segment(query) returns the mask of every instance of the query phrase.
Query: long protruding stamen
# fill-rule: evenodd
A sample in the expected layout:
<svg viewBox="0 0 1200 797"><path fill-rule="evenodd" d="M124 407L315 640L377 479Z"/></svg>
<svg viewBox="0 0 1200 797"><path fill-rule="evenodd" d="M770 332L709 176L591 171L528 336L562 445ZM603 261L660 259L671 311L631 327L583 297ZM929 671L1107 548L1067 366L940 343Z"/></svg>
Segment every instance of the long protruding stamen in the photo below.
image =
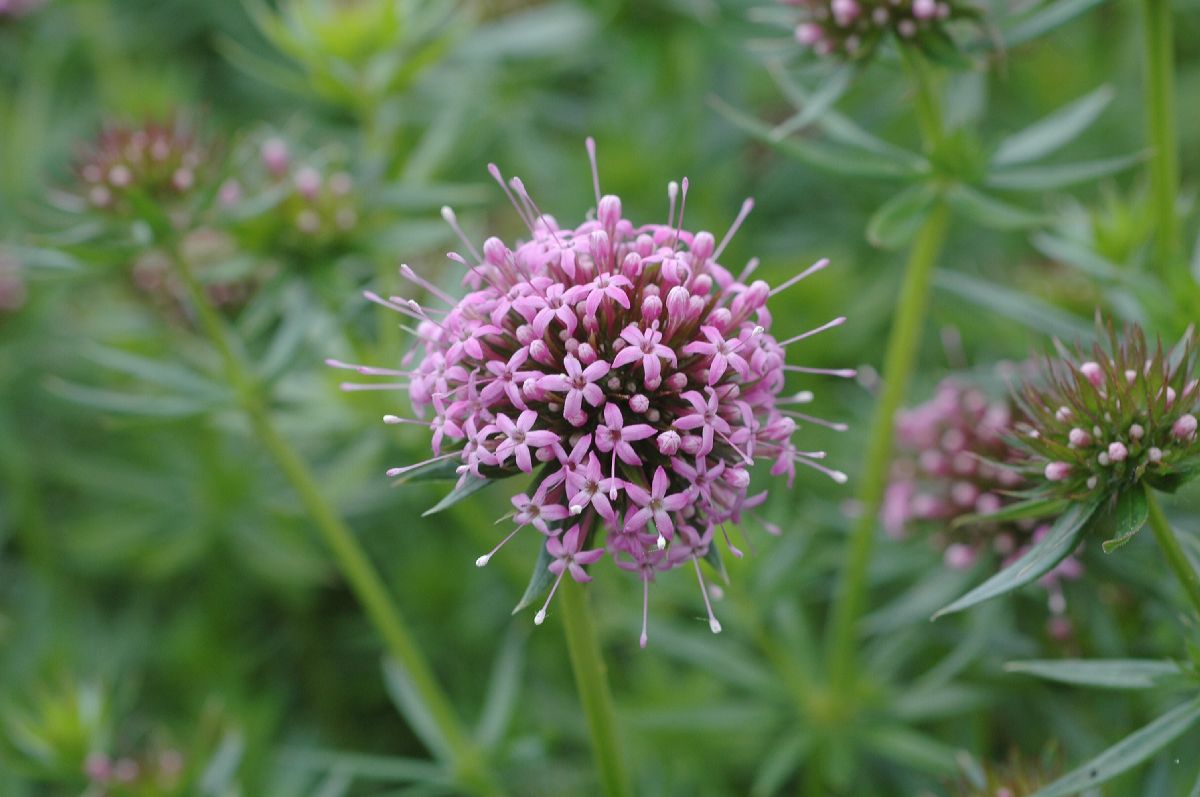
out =
<svg viewBox="0 0 1200 797"><path fill-rule="evenodd" d="M511 532L488 553L477 558L475 563L477 567L481 568L487 565L492 557L520 531L525 526L519 526Z"/></svg>
<svg viewBox="0 0 1200 797"><path fill-rule="evenodd" d="M783 370L791 372L808 374L825 375L843 378L853 378L857 376L857 369L831 369L792 365L783 365Z"/></svg>
<svg viewBox="0 0 1200 797"><path fill-rule="evenodd" d="M711 605L707 589L699 564L699 558L693 554L692 559L704 601L708 616L710 630L715 634L722 632L721 625L716 617Z"/></svg>
<svg viewBox="0 0 1200 797"><path fill-rule="evenodd" d="M843 316L834 319L820 326L778 343L782 347L801 341L825 331L840 326L845 323L847 319Z"/></svg>
<svg viewBox="0 0 1200 797"><path fill-rule="evenodd" d="M427 279L421 277L407 264L401 264L399 270L400 274L410 281L417 285L448 304L452 306L456 305L458 300L443 291Z"/></svg>
<svg viewBox="0 0 1200 797"><path fill-rule="evenodd" d="M727 546L734 557L739 559L744 557L743 552L734 545L723 523L721 526L723 536Z"/></svg>
<svg viewBox="0 0 1200 797"><path fill-rule="evenodd" d="M559 574L542 608L536 614L534 618L535 625L542 625L546 617L548 608L567 570L565 566Z"/></svg>
<svg viewBox="0 0 1200 797"><path fill-rule="evenodd" d="M431 317L419 303L414 300L410 299L405 303L420 319L428 322L444 330L443 325Z"/></svg>
<svg viewBox="0 0 1200 797"><path fill-rule="evenodd" d="M523 182L519 177L513 177L510 182L520 198L525 202L531 213L536 219L541 220L560 247L564 246L556 231L550 227L545 215L536 204L527 190Z"/></svg>
<svg viewBox="0 0 1200 797"><path fill-rule="evenodd" d="M791 410L781 410L781 414L793 418L828 428L834 431L842 432L847 431L849 427L846 423L830 421L825 419Z"/></svg>
<svg viewBox="0 0 1200 797"><path fill-rule="evenodd" d="M483 260L482 256L458 223L456 215L452 208L444 205L441 209L441 216L452 229L469 252L478 260Z"/></svg>
<svg viewBox="0 0 1200 797"><path fill-rule="evenodd" d="M535 232L534 227L534 220L527 216L524 209L511 192L508 185L498 167L494 164L488 164L488 170L491 175L499 184L522 220L529 229L531 233Z"/></svg>
<svg viewBox="0 0 1200 797"><path fill-rule="evenodd" d="M344 392L355 392L389 390L401 390L410 388L410 383L360 383L344 382L339 384L339 389Z"/></svg>
<svg viewBox="0 0 1200 797"><path fill-rule="evenodd" d="M747 263L742 272L738 276L737 281L744 284L746 283L748 279L758 267L761 263L757 257L752 257Z"/></svg>
<svg viewBox="0 0 1200 797"><path fill-rule="evenodd" d="M739 212L731 226L710 258L715 261L719 258L755 205L753 198L747 198L744 201Z"/></svg>
<svg viewBox="0 0 1200 797"><path fill-rule="evenodd" d="M648 591L649 579L647 575L643 573L643 607L642 628L639 642L642 649L647 648L648 638Z"/></svg>
<svg viewBox="0 0 1200 797"><path fill-rule="evenodd" d="M433 426L431 422L415 419L404 418L396 415L388 414L383 416L383 422L388 425L396 425L407 424L424 426L428 428Z"/></svg>
<svg viewBox="0 0 1200 797"><path fill-rule="evenodd" d="M753 458L743 451L736 445L732 441L726 434L718 430L714 430L720 437L723 440L740 456L745 464L752 465L754 462Z"/></svg>
<svg viewBox="0 0 1200 797"><path fill-rule="evenodd" d="M803 464L828 476L834 481L839 484L843 484L848 481L848 477L844 472L826 467L805 457L796 455L792 460Z"/></svg>
<svg viewBox="0 0 1200 797"><path fill-rule="evenodd" d="M324 361L326 365L335 368L346 370L352 370L363 375L409 377L412 375L413 371L408 371L355 364L329 358Z"/></svg>
<svg viewBox="0 0 1200 797"><path fill-rule="evenodd" d="M673 250L678 247L683 226L689 182L687 176L681 179L680 190L680 205L678 222L676 228L672 248Z"/></svg>
<svg viewBox="0 0 1200 797"><path fill-rule="evenodd" d="M815 273L823 269L828 266L830 261L827 259L821 259L799 274L794 276L770 291L768 295L773 296L789 288Z"/></svg>
<svg viewBox="0 0 1200 797"><path fill-rule="evenodd" d="M501 287L484 271L477 266L470 263L457 252L447 252L447 258L463 266L474 273L484 282L500 293L507 292Z"/></svg>
<svg viewBox="0 0 1200 797"><path fill-rule="evenodd" d="M617 494L617 484L615 476L615 465L617 457L617 445L614 441L614 446L612 456L610 479L610 487L609 496L610 500L616 500Z"/></svg>
<svg viewBox="0 0 1200 797"><path fill-rule="evenodd" d="M407 466L392 468L386 471L386 475L390 478L396 477L413 470L436 462L445 460L454 457L461 456L461 451L453 451L433 457L427 460Z"/></svg>
<svg viewBox="0 0 1200 797"><path fill-rule="evenodd" d="M597 210L600 204L601 196L595 140L590 136L585 139L585 147L587 151L590 163Z"/></svg>
<svg viewBox="0 0 1200 797"><path fill-rule="evenodd" d="M679 187L678 183L674 181L670 181L667 186L667 190L669 202L669 211L667 225L669 227L674 227L674 222L676 201L678 197Z"/></svg>

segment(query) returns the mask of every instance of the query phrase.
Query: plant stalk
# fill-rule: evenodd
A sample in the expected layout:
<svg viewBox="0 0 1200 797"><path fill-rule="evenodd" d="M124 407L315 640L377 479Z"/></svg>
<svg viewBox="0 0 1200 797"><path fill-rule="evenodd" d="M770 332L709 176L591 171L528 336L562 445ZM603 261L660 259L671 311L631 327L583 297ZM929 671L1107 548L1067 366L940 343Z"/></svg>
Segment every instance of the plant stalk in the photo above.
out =
<svg viewBox="0 0 1200 797"><path fill-rule="evenodd" d="M894 417L904 400L915 364L928 304L932 275L947 235L950 215L948 205L939 197L921 227L911 248L883 363L881 394L873 415L865 462L859 485L859 509L861 513L850 534L845 561L831 611L826 640L827 673L836 691L844 690L855 682L854 663L857 640L857 624L864 607L869 565L876 534L877 520L886 488L894 435ZM942 138L942 116L932 67L919 52L905 46L901 53L913 84L915 113L926 153L932 153Z"/></svg>
<svg viewBox="0 0 1200 797"><path fill-rule="evenodd" d="M437 683L432 671L383 581L352 532L322 494L319 484L307 464L275 426L259 393L256 381L237 348L224 320L214 308L176 243L168 248L202 328L221 357L227 376L256 438L270 454L295 491L332 552L340 570L383 640L389 655L405 669L416 693L446 741L461 783L477 794L496 795L501 793L491 781L481 755L461 725L449 699Z"/></svg>
<svg viewBox="0 0 1200 797"><path fill-rule="evenodd" d="M1176 199L1180 181L1179 156L1174 107L1174 48L1172 24L1171 0L1143 0L1145 105L1148 141L1152 151L1149 163L1151 200L1154 223L1154 251L1156 260L1168 286L1177 285L1180 278L1187 278L1186 265L1182 256L1179 221L1176 209ZM1181 267L1185 270L1182 275L1176 270Z"/></svg>
<svg viewBox="0 0 1200 797"><path fill-rule="evenodd" d="M948 231L949 209L943 201L937 200L919 232L911 250L895 316L889 336L882 374L883 386L873 417L859 492L859 516L849 538L847 557L833 607L828 642L828 672L835 685L845 686L853 679L853 662L857 636L857 622L862 611L867 585L867 571L876 535L877 521L887 483L894 435L894 417L904 400L914 367L926 316L932 275Z"/></svg>
<svg viewBox="0 0 1200 797"><path fill-rule="evenodd" d="M1200 576L1192 565L1170 526L1159 504L1156 496L1152 490L1147 489L1146 493L1149 510L1149 525L1170 567L1182 585L1199 618L1200 616Z"/></svg>
<svg viewBox="0 0 1200 797"><path fill-rule="evenodd" d="M590 611L587 594L583 586L566 577L559 589L559 599L572 667L576 685L588 724L589 734L599 778L606 797L630 797L633 793L624 763L616 726L615 713L605 665Z"/></svg>

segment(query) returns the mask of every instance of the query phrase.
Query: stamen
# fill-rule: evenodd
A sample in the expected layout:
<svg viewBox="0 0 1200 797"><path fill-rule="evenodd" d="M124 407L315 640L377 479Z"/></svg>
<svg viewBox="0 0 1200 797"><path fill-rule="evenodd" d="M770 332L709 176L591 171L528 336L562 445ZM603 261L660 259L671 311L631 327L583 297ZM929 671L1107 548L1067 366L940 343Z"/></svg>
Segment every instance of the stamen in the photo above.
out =
<svg viewBox="0 0 1200 797"><path fill-rule="evenodd" d="M492 557L520 531L525 526L519 526L510 533L488 553L477 558L475 563L477 567L481 568L487 565Z"/></svg>
<svg viewBox="0 0 1200 797"><path fill-rule="evenodd" d="M557 231L553 230L547 221L545 215L536 204L526 189L522 181L517 177L512 177L511 183L514 189L518 192L518 196L524 201L537 219L541 220L560 247L565 247L564 243L558 236Z"/></svg>
<svg viewBox="0 0 1200 797"><path fill-rule="evenodd" d="M324 361L326 365L335 368L347 370L352 370L362 375L410 377L414 372L348 363L331 358Z"/></svg>
<svg viewBox="0 0 1200 797"><path fill-rule="evenodd" d="M838 317L822 325L788 339L780 342L779 345L782 347L798 342L820 333L839 326L846 322L846 317Z"/></svg>
<svg viewBox="0 0 1200 797"><path fill-rule="evenodd" d="M344 382L339 385L339 389L345 392L380 391L381 390L401 390L410 388L409 383L360 383Z"/></svg>
<svg viewBox="0 0 1200 797"><path fill-rule="evenodd" d="M687 177L684 177L681 182L681 192L679 216L678 223L675 232L672 248L673 252L678 246L683 226L689 182Z"/></svg>
<svg viewBox="0 0 1200 797"><path fill-rule="evenodd" d="M394 478L412 470L431 464L435 462L442 461L456 456L460 456L462 452L458 451L453 451L433 457L427 460L407 466L392 468L386 471L386 475L390 478Z"/></svg>
<svg viewBox="0 0 1200 797"><path fill-rule="evenodd" d="M491 175L499 184L522 220L533 234L534 228L533 220L528 218L523 208L517 201L510 190L499 169L494 163L488 165L488 170Z"/></svg>
<svg viewBox="0 0 1200 797"><path fill-rule="evenodd" d="M433 423L421 420L405 418L391 414L383 415L383 422L388 425L410 424L428 427L433 427Z"/></svg>
<svg viewBox="0 0 1200 797"><path fill-rule="evenodd" d="M594 139L590 136L585 139L585 145L588 155L590 163L597 210L600 203L601 197L596 149L596 145Z"/></svg>
<svg viewBox="0 0 1200 797"><path fill-rule="evenodd" d="M744 557L744 553L733 544L725 526L722 524L721 529L727 546L734 557L739 559Z"/></svg>
<svg viewBox="0 0 1200 797"><path fill-rule="evenodd" d="M754 202L753 198L747 198L744 201L739 212L731 226L710 258L714 261L718 259L732 239L754 206Z"/></svg>
<svg viewBox="0 0 1200 797"><path fill-rule="evenodd" d="M669 227L674 226L675 206L678 195L679 187L675 181L669 181L667 190L669 201L669 213L667 225Z"/></svg>
<svg viewBox="0 0 1200 797"><path fill-rule="evenodd" d="M823 269L829 265L830 261L827 259L821 259L799 274L794 276L769 292L768 296L773 296L789 288L815 273Z"/></svg>
<svg viewBox="0 0 1200 797"><path fill-rule="evenodd" d="M760 263L759 258L755 257L749 260L747 264L739 275L737 281L744 284L746 281L758 267Z"/></svg>
<svg viewBox="0 0 1200 797"><path fill-rule="evenodd" d="M534 618L534 623L539 626L543 623L546 617L548 608L568 568L565 567L559 574L542 608L537 613Z"/></svg>
<svg viewBox="0 0 1200 797"><path fill-rule="evenodd" d="M643 607L642 628L640 638L640 648L645 649L648 642L648 591L649 579L645 572L643 575Z"/></svg>
<svg viewBox="0 0 1200 797"><path fill-rule="evenodd" d="M806 404L811 403L814 399L814 392L805 390L796 393L791 398L778 400L776 405L797 404Z"/></svg>
<svg viewBox="0 0 1200 797"><path fill-rule="evenodd" d="M848 424L840 422L835 422L831 421L807 414L789 410L781 410L781 414L793 418L801 420L828 428L834 431L843 432L848 430Z"/></svg>
<svg viewBox="0 0 1200 797"><path fill-rule="evenodd" d="M457 305L457 300L439 288L431 282L421 277L407 264L401 264L399 270L401 275L415 284L423 288L433 295L452 306Z"/></svg>
<svg viewBox="0 0 1200 797"><path fill-rule="evenodd" d="M716 634L721 632L721 625L714 614L699 564L699 560L697 556L693 555L692 559L708 615L709 624L711 632Z"/></svg>
<svg viewBox="0 0 1200 797"><path fill-rule="evenodd" d="M833 369L817 368L793 365L784 365L782 370L799 373L825 375L843 378L853 378L857 376L857 369Z"/></svg>
<svg viewBox="0 0 1200 797"><path fill-rule="evenodd" d="M483 259L479 252L458 223L456 215L452 208L444 205L441 209L441 216L452 229L469 252L478 260ZM402 269L406 267L402 265Z"/></svg>
<svg viewBox="0 0 1200 797"><path fill-rule="evenodd" d="M798 455L793 458L793 461L803 464L828 476L834 481L839 484L845 484L848 480L848 476L843 472L828 468L803 456Z"/></svg>

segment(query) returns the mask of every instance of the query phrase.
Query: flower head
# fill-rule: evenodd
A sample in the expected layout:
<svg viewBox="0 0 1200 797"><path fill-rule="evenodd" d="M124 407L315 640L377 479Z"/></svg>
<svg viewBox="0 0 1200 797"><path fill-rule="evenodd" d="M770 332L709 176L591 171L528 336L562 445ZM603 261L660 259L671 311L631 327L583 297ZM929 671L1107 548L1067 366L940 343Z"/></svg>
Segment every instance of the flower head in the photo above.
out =
<svg viewBox="0 0 1200 797"><path fill-rule="evenodd" d="M0 0L0 24L10 21L16 20L32 12L44 4L47 0Z"/></svg>
<svg viewBox="0 0 1200 797"><path fill-rule="evenodd" d="M178 201L190 196L213 166L214 149L212 144L199 138L188 123L180 115L163 122L148 122L137 126L117 125L106 127L85 151L75 167L89 205L103 211L122 215L133 212L135 200L163 202L169 200Z"/></svg>
<svg viewBox="0 0 1200 797"><path fill-rule="evenodd" d="M1172 351L1165 351L1159 343L1151 350L1141 329L1132 326L1120 337L1110 326L1107 349L1098 344L1090 351L1062 352L1060 359L1047 360L1041 377L1026 384L1019 397L1025 420L1016 427L1024 469L1040 493L1077 500L1087 495L1116 494L1143 481L1158 489L1173 489L1200 464L1200 443L1197 439L1197 415L1200 411L1200 384L1195 375L1195 352L1189 335Z"/></svg>
<svg viewBox="0 0 1200 797"><path fill-rule="evenodd" d="M463 240L466 253L449 256L465 268L466 296L455 300L405 266L401 273L449 306L439 311L400 297L367 297L411 318L419 339L403 370L373 369L336 363L365 373L400 377L418 414L432 409L444 452L430 462L457 461L460 484L517 473L535 473L536 495L517 506L536 505L543 524L522 520L545 535L551 574L587 581L586 567L608 554L648 585L657 571L694 566L709 606L699 560L710 554L714 531L748 518L766 494L749 496L749 467L759 460L773 463L775 473L790 472L799 463L844 482L845 476L819 463L825 452L799 450L790 442L798 421L822 421L784 409L779 397L788 371L851 376L854 372L785 365L785 346L842 323L840 318L780 343L770 332L769 297L824 267L824 260L775 288L749 279L755 260L737 277L718 260L752 205L748 200L724 240L683 228L688 183L670 184L667 222L638 225L623 217L619 198L600 194L593 143L589 140L597 208L595 215L572 229L541 212L518 178L506 182L494 166L490 168L529 229L529 238L512 246L490 237L479 251L463 235L451 210L442 213ZM709 609L711 629L721 628ZM417 466L391 470L397 476Z"/></svg>
<svg viewBox="0 0 1200 797"><path fill-rule="evenodd" d="M784 4L798 8L799 16L794 33L796 41L820 56L854 60L868 59L885 38L891 35L902 41L924 48L945 47L949 39L947 28L953 22L977 17L979 13L963 0L781 0Z"/></svg>

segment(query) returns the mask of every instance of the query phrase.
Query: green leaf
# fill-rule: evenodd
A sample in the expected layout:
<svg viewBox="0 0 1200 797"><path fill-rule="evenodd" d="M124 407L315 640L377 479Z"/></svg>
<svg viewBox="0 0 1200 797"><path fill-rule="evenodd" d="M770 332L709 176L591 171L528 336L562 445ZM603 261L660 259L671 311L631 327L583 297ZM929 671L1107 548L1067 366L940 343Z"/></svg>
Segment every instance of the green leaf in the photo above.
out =
<svg viewBox="0 0 1200 797"><path fill-rule="evenodd" d="M462 464L461 459L452 458L425 463L408 471L393 483L399 485L429 481L443 481L456 480L460 477L456 469Z"/></svg>
<svg viewBox="0 0 1200 797"><path fill-rule="evenodd" d="M718 545L714 544L709 545L703 558L721 578L724 583L729 584L729 577L726 569Z"/></svg>
<svg viewBox="0 0 1200 797"><path fill-rule="evenodd" d="M1163 492L1174 493L1182 486L1200 477L1200 462L1191 462L1178 465L1168 472L1156 472L1152 474L1146 474L1145 482L1155 489Z"/></svg>
<svg viewBox="0 0 1200 797"><path fill-rule="evenodd" d="M1066 797L1097 786L1110 780L1143 762L1184 733L1200 719L1200 698L1178 706L1106 750L1102 753L1048 786L1037 791L1032 797Z"/></svg>
<svg viewBox="0 0 1200 797"><path fill-rule="evenodd" d="M104 412L127 415L167 418L179 418L203 414L212 410L222 402L211 397L203 398L192 398L168 395L133 394L81 385L52 377L46 383L48 389L59 396L82 405Z"/></svg>
<svg viewBox="0 0 1200 797"><path fill-rule="evenodd" d="M1102 546L1105 553L1110 553L1126 544L1147 522L1149 510L1145 488L1139 484L1127 490L1119 497L1113 515L1115 526L1114 537L1104 542Z"/></svg>
<svg viewBox="0 0 1200 797"><path fill-rule="evenodd" d="M814 738L812 734L802 730L782 737L769 748L761 760L750 791L751 797L769 797L780 792L794 772L806 761L813 746Z"/></svg>
<svg viewBox="0 0 1200 797"><path fill-rule="evenodd" d="M1092 334L1093 329L1091 325L1042 300L974 276L957 272L938 270L934 276L934 283L939 289L948 291L972 302L985 309L1012 320L1040 333L1063 339L1082 339Z"/></svg>
<svg viewBox="0 0 1200 797"><path fill-rule="evenodd" d="M384 657L382 664L385 689L397 710L405 720L413 732L439 761L452 761L452 747L442 733L438 722L414 687L407 672L401 664L388 657Z"/></svg>
<svg viewBox="0 0 1200 797"><path fill-rule="evenodd" d="M948 201L952 207L964 215L985 227L1001 230L1018 230L1046 225L1048 219L1045 215L1032 212L961 184L953 187L946 194Z"/></svg>
<svg viewBox="0 0 1200 797"><path fill-rule="evenodd" d="M911 241L927 216L937 194L937 190L927 182L908 187L894 196L876 211L868 222L867 237L872 245L885 249L892 250L901 248Z"/></svg>
<svg viewBox="0 0 1200 797"><path fill-rule="evenodd" d="M953 521L952 527L957 528L982 522L1007 522L1034 519L1060 514L1068 507L1069 501L1065 499L1032 498L1008 505L995 512L983 514L972 514L961 516Z"/></svg>
<svg viewBox="0 0 1200 797"><path fill-rule="evenodd" d="M1036 38L1100 4L1105 0L1060 0L1056 2L1051 2L1014 25L1003 35L1004 42L1009 48Z"/></svg>
<svg viewBox="0 0 1200 797"><path fill-rule="evenodd" d="M487 487L496 480L477 477L473 474L467 473L464 482L453 490L432 507L424 512L421 517L427 517L445 510L477 492Z"/></svg>
<svg viewBox="0 0 1200 797"><path fill-rule="evenodd" d="M282 752L281 757L286 766L302 771L307 770L323 771L338 770L359 779L389 783L428 782L445 779L445 771L433 762L417 759L323 750L287 749Z"/></svg>
<svg viewBox="0 0 1200 797"><path fill-rule="evenodd" d="M1049 572L1075 549L1088 526L1088 522L1096 512L1101 502L1102 498L1094 498L1086 502L1073 503L1058 519L1047 534L1015 562L954 602L935 613L934 618L957 612L1008 593L1034 581Z"/></svg>
<svg viewBox="0 0 1200 797"><path fill-rule="evenodd" d="M906 767L940 776L948 776L957 773L956 752L954 748L923 733L903 726L896 725L876 727L866 731L865 743L880 755Z"/></svg>
<svg viewBox="0 0 1200 797"><path fill-rule="evenodd" d="M778 125L772 131L773 140L779 141L804 129L817 120L843 96L850 85L854 76L854 66L842 64L820 88L813 93L796 114Z"/></svg>
<svg viewBox="0 0 1200 797"><path fill-rule="evenodd" d="M1111 281L1122 281L1125 275L1120 267L1080 243L1046 233L1039 233L1030 240L1036 249L1049 258L1074 267L1094 278ZM1141 274L1138 279L1145 278Z"/></svg>
<svg viewBox="0 0 1200 797"><path fill-rule="evenodd" d="M1096 90L1058 110L1021 131L1001 140L992 161L995 166L1008 166L1027 163L1049 155L1064 146L1084 132L1100 115L1111 102L1116 93L1108 86L1102 86Z"/></svg>
<svg viewBox="0 0 1200 797"><path fill-rule="evenodd" d="M524 593L512 612L513 616L530 605L548 588L554 579L554 575L548 569L552 559L545 545L541 545L530 580Z"/></svg>
<svg viewBox="0 0 1200 797"><path fill-rule="evenodd" d="M1097 660L1059 659L1014 661L1006 664L1005 669L1010 672L1023 673L1055 682L1104 689L1150 689L1164 685L1162 681L1180 677L1183 673L1178 665L1171 661L1127 659Z"/></svg>
<svg viewBox="0 0 1200 797"><path fill-rule="evenodd" d="M710 103L716 111L741 130L779 150L783 154L817 168L843 175L898 179L911 178L921 174L918 170L895 159L878 155L870 151L831 146L794 136L782 141L773 140L772 127L752 116L734 108L718 98L711 98Z"/></svg>
<svg viewBox="0 0 1200 797"><path fill-rule="evenodd" d="M1129 155L1076 163L1045 165L1034 167L1008 169L991 173L984 181L989 187L1005 190L1038 192L1058 189L1094 180L1121 172L1143 161L1146 156L1142 153L1134 153Z"/></svg>
<svg viewBox="0 0 1200 797"><path fill-rule="evenodd" d="M490 749L500 742L512 718L520 692L524 647L524 635L514 627L507 633L493 666L484 703L476 731L476 737L483 749Z"/></svg>

